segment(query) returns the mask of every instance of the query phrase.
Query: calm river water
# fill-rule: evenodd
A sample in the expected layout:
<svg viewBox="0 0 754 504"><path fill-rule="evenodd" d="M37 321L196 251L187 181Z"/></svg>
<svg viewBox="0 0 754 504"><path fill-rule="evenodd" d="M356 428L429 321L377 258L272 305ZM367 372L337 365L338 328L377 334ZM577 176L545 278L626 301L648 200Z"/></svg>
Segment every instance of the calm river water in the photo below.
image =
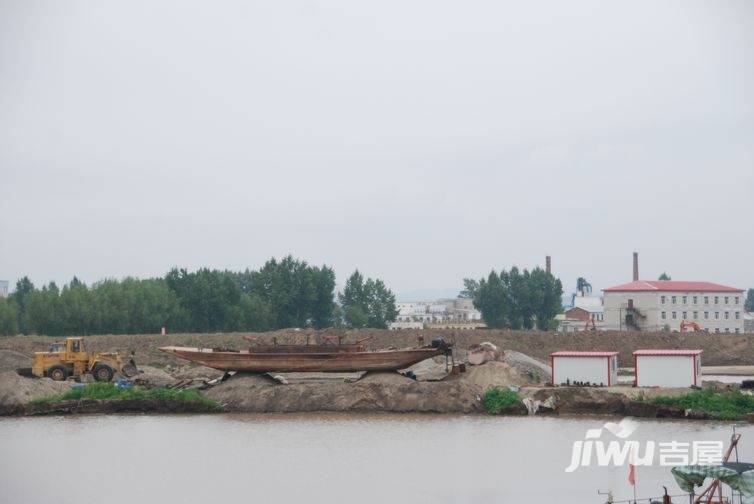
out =
<svg viewBox="0 0 754 504"><path fill-rule="evenodd" d="M586 467L567 474L574 440L583 440L587 429L601 428L605 418L547 418L422 415L346 415L342 414L254 415L233 414L198 416L96 416L0 419L0 502L29 504L106 502L110 504L253 502L296 503L453 503L554 502L580 504L605 502L596 491L612 489L617 500L633 495L627 481L627 467ZM666 421L641 421L631 439L654 442L716 440L728 442L733 425L728 423ZM638 467L638 497L659 495L664 484L674 493L680 493L669 472L657 462L651 467ZM744 434L740 451L741 460L754 460L754 426L738 425L738 431ZM617 439L605 431L603 439Z"/></svg>

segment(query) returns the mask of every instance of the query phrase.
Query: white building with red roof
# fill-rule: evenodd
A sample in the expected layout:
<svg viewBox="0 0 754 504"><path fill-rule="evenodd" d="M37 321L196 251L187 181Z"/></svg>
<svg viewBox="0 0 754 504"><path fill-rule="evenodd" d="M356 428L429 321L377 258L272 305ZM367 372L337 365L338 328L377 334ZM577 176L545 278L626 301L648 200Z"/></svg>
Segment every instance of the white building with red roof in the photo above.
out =
<svg viewBox="0 0 754 504"><path fill-rule="evenodd" d="M552 382L554 386L568 385L612 386L618 384L618 351L558 351L550 354Z"/></svg>
<svg viewBox="0 0 754 504"><path fill-rule="evenodd" d="M701 355L704 351L700 349L641 349L633 352L635 374L634 385L640 387L681 387L700 386L702 382L701 377Z"/></svg>
<svg viewBox="0 0 754 504"><path fill-rule="evenodd" d="M627 330L658 331L668 328L673 331L680 331L682 322L695 323L703 330L714 332L743 333L744 329L744 290L710 282L696 281L647 281L637 280L626 284L604 289L604 325L606 330Z"/></svg>

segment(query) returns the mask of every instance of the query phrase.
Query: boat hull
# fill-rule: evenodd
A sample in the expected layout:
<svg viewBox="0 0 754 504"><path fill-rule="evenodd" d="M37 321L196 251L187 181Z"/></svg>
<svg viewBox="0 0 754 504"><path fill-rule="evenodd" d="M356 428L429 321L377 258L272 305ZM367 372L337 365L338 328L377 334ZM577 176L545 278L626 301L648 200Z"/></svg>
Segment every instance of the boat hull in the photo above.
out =
<svg viewBox="0 0 754 504"><path fill-rule="evenodd" d="M160 348L160 350L192 362L223 371L236 371L260 373L275 372L347 372L370 371L393 371L404 369L429 358L445 354L444 350L436 348L418 348L340 353L335 352L321 353L258 353L247 351L220 351L198 348L169 346Z"/></svg>

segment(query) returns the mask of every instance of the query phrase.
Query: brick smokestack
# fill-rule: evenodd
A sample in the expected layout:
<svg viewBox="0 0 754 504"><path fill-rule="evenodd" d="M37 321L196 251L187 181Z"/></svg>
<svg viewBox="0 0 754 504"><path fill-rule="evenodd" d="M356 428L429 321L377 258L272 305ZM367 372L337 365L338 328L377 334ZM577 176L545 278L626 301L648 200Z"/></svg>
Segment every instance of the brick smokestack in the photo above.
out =
<svg viewBox="0 0 754 504"><path fill-rule="evenodd" d="M638 253L634 251L633 256L633 281L638 281L639 279L639 270Z"/></svg>
<svg viewBox="0 0 754 504"><path fill-rule="evenodd" d="M548 254L548 256L546 256L546 273L551 274L551 258Z"/></svg>

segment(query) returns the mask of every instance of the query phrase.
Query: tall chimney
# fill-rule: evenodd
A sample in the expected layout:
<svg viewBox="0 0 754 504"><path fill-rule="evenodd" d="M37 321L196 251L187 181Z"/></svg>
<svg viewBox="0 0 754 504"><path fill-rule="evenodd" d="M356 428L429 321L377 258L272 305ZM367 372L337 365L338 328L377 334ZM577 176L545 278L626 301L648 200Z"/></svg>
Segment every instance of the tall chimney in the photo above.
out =
<svg viewBox="0 0 754 504"><path fill-rule="evenodd" d="M633 281L638 281L639 279L639 272L638 253L634 251L633 256Z"/></svg>
<svg viewBox="0 0 754 504"><path fill-rule="evenodd" d="M548 256L546 256L546 273L551 274L551 258L548 254Z"/></svg>

